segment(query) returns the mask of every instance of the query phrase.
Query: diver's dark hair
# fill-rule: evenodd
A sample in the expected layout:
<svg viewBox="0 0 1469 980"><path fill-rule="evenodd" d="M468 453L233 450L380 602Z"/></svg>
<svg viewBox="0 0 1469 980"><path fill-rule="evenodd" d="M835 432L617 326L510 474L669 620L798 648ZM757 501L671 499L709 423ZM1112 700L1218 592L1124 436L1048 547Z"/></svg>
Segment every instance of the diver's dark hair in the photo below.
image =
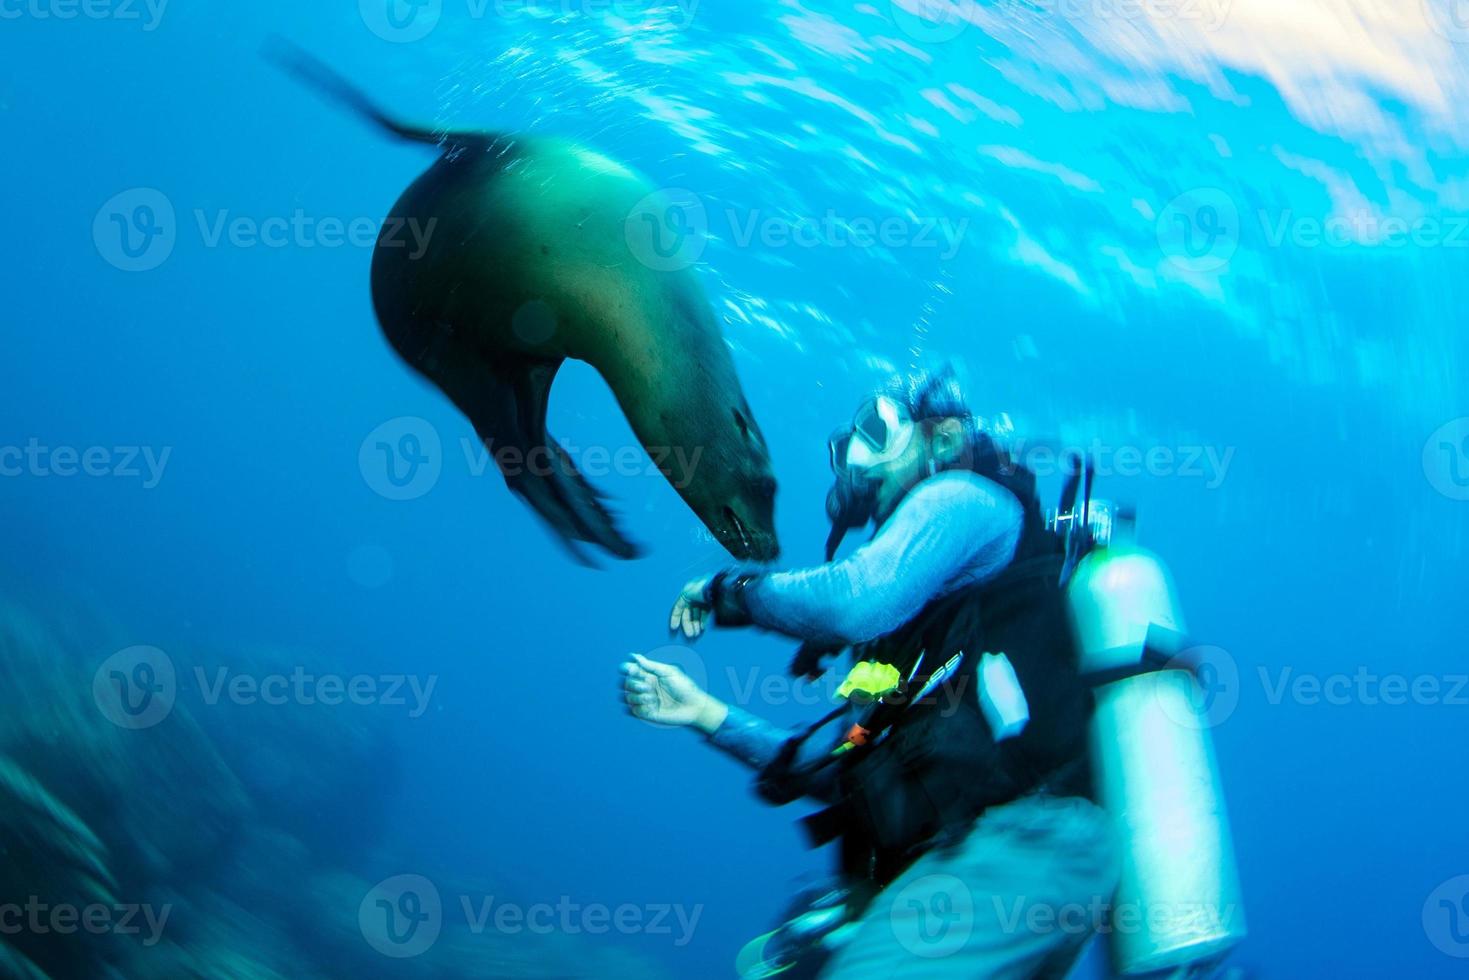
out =
<svg viewBox="0 0 1469 980"><path fill-rule="evenodd" d="M906 389L902 398L914 421L921 421L954 417L963 420L972 420L973 416L965 401L960 383L952 365L946 364L934 372L920 372L909 376L904 382Z"/></svg>
<svg viewBox="0 0 1469 980"><path fill-rule="evenodd" d="M968 406L956 372L952 364L946 363L934 370L921 370L895 380L889 387L889 395L904 405L914 422L935 421L954 418L963 424L970 455L979 448L976 441L982 434L979 422Z"/></svg>
<svg viewBox="0 0 1469 980"><path fill-rule="evenodd" d="M985 475L993 475L1013 466L1009 455L984 428L968 406L953 364L945 363L936 369L916 372L896 381L891 387L890 394L907 408L912 419L917 422L955 418L963 425L965 443L960 465Z"/></svg>

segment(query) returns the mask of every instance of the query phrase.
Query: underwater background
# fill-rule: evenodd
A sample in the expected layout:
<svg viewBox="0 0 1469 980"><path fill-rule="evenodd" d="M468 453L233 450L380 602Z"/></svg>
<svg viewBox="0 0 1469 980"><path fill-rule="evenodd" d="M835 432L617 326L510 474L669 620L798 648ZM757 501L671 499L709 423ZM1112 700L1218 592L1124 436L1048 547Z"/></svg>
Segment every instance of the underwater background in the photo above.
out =
<svg viewBox="0 0 1469 980"><path fill-rule="evenodd" d="M312 95L260 57L276 34L319 54L399 116L427 124L570 135L696 200L695 261L775 460L783 564L819 562L825 533L826 435L876 383L914 368L954 362L977 413L1008 420L1052 500L1060 483L1048 445L1098 452L1098 496L1137 504L1142 542L1166 556L1214 672L1207 708L1230 807L1251 936L1231 961L1247 977L1462 976L1469 956L1464 560L1469 519L1469 394L1463 309L1469 299L1469 11L1453 0L1076 0L832 3L447 0L229 4L202 0L0 1L4 308L0 361L0 903L134 907L140 928L0 927L0 970L56 976L733 976L733 956L831 856L805 850L789 809L760 806L743 771L687 734L627 718L616 668L631 650L678 663L719 695L787 723L819 714L827 687L784 682L791 643L741 631L669 648L666 613L680 585L729 562L662 477L631 463L596 478L648 556L581 567L509 492L458 411L396 358L376 326L366 283L373 239L397 194L434 159ZM599 376L568 364L552 396L551 431L582 450L639 445ZM404 947L370 924L379 900L433 925ZM166 693L139 716L107 694L119 674ZM548 929L523 920L536 905L559 909Z"/></svg>

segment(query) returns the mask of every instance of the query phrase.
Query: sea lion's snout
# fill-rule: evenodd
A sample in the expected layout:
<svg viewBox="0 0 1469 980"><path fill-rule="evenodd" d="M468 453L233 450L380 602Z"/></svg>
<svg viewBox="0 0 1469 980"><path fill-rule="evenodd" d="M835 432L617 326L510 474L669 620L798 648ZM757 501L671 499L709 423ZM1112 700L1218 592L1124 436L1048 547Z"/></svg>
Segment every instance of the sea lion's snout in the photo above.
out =
<svg viewBox="0 0 1469 980"><path fill-rule="evenodd" d="M757 479L752 485L750 493L740 507L726 505L722 508L720 521L715 532L721 544L737 559L767 562L779 556L779 544L773 526L774 499L776 487L774 477L766 476Z"/></svg>
<svg viewBox="0 0 1469 980"><path fill-rule="evenodd" d="M719 544L737 559L761 562L775 560L780 550L774 526L774 504L777 486L763 442L757 435L753 443L742 431L743 453L731 460L732 465L718 468L704 488L708 495L698 503L690 502Z"/></svg>
<svg viewBox="0 0 1469 980"><path fill-rule="evenodd" d="M772 561L779 555L780 548L774 525L774 504L777 486L766 441L742 393L735 392L735 398L711 419L718 434L713 456L719 462L709 471L703 504L690 503L721 545L735 558L746 561Z"/></svg>

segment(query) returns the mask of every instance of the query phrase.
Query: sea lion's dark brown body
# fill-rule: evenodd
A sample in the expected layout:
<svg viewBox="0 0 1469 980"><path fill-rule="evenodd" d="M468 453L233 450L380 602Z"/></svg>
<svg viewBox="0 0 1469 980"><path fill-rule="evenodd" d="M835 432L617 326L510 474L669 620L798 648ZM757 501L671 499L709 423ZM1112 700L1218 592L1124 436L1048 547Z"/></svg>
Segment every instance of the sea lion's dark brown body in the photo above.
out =
<svg viewBox="0 0 1469 980"><path fill-rule="evenodd" d="M296 58L289 67L365 112L396 135L439 145L440 158L399 198L373 257L372 290L380 325L400 356L448 394L494 451L508 483L567 540L594 543L623 558L636 553L570 460L545 430L547 398L555 373L567 357L589 362L609 384L638 438L671 483L721 544L738 558L770 559L779 551L773 527L774 482L765 443L747 405L727 346L692 269L637 253L633 222L643 215L662 216L675 205L635 172L572 141L487 134L435 134L394 123L320 65ZM421 255L393 230L411 222L428 237Z"/></svg>

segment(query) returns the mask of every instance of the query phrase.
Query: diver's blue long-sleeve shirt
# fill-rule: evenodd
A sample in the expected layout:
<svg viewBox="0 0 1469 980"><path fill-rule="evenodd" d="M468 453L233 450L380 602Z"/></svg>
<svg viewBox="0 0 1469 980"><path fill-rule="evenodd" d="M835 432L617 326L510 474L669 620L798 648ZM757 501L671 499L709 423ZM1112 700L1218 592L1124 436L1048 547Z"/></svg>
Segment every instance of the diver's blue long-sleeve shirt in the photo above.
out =
<svg viewBox="0 0 1469 980"><path fill-rule="evenodd" d="M805 641L841 646L865 642L897 629L933 599L994 578L1012 559L1020 538L1023 510L1014 496L997 484L969 471L948 471L917 484L869 541L841 561L806 569L760 576L747 586L745 596L749 613L756 624ZM710 737L711 744L754 768L764 768L793 733L732 705L727 720ZM800 762L809 762L825 754L850 726L851 718L838 717L827 732L819 732L803 746ZM830 795L829 783L812 787L813 796Z"/></svg>
<svg viewBox="0 0 1469 980"><path fill-rule="evenodd" d="M925 480L912 489L871 539L845 559L807 569L760 576L745 589L748 610L756 624L802 640L816 641L838 647L863 643L896 629L934 598L992 578L1011 561L1020 537L1022 510L1014 496L994 482L969 471L947 471Z"/></svg>

